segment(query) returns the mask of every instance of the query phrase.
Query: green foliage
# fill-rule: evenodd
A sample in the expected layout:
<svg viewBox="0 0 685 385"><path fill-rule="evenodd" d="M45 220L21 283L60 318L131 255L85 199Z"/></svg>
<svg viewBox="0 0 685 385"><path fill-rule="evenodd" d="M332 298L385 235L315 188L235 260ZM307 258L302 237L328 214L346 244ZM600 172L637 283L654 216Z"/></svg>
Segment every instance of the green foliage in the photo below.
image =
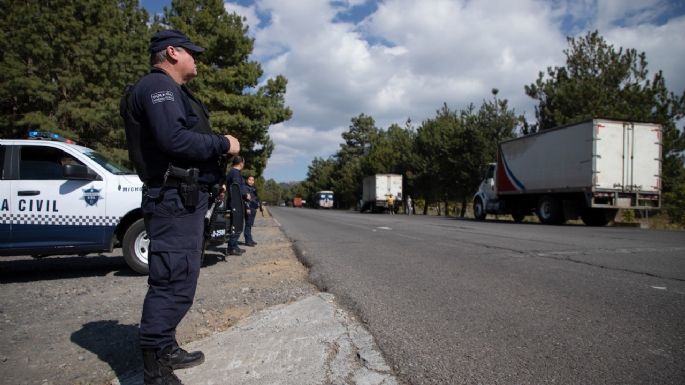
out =
<svg viewBox="0 0 685 385"><path fill-rule="evenodd" d="M497 141L512 137L522 118L515 115L514 110L509 110L507 101L496 98L497 91L493 89L494 99L484 102L478 111L472 104L462 111L451 110L445 103L433 119L428 119L416 130L408 119L404 127L393 124L386 130L376 128L372 117L363 114L351 119L349 130L341 135L345 141L334 158L326 160L316 158L309 167L307 179L304 184L310 197L317 191L333 187L339 207L353 207L358 203L362 192L362 181L365 176L381 173L395 173L403 175L403 190L405 195L409 194L418 202L426 202L425 208L433 202L444 200L469 199L478 185L482 165L495 159Z"/></svg>
<svg viewBox="0 0 685 385"><path fill-rule="evenodd" d="M685 226L685 183L681 183L673 188L671 191L664 193L663 200L663 207L672 223L677 224L681 226Z"/></svg>
<svg viewBox="0 0 685 385"><path fill-rule="evenodd" d="M333 158L325 159L316 157L312 162L308 169L307 179L303 184L307 192L303 196L307 197L307 200L313 201L316 192L324 190L332 190L334 185L334 174L336 166L336 162Z"/></svg>
<svg viewBox="0 0 685 385"><path fill-rule="evenodd" d="M208 49L198 59L198 78L188 84L208 107L214 132L222 134L230 133L238 137L248 167L261 176L274 146L268 134L268 126L290 119L292 112L283 104L287 81L282 75L259 84L263 72L259 64L248 59L254 44L240 16L226 13L222 0L174 0L162 18L157 17L150 27L147 12L140 7L137 0L100 1L96 0L51 0L2 2L0 56L3 70L0 74L0 135L7 138L25 138L27 130L36 129L56 132L109 155L116 160L128 162L123 122L119 117L119 100L125 85L133 83L149 69L148 45L150 36L163 27L178 29L188 34L194 42Z"/></svg>
<svg viewBox="0 0 685 385"><path fill-rule="evenodd" d="M0 59L3 70L0 74L0 131L3 137L22 138L31 129L52 131L77 140L82 144L100 149L125 148L125 139L122 122L118 118L118 102L123 86L145 72L147 65L146 51L149 34L146 24L148 17L135 0L108 1L88 0L79 1L53 0L4 3L1 19ZM115 153L119 158L123 153Z"/></svg>
<svg viewBox="0 0 685 385"><path fill-rule="evenodd" d="M430 203L443 199L447 208L449 200L461 200L462 207L466 207L466 201L470 199L482 178L481 171L484 164L495 161L498 142L513 137L516 128L522 120L513 110L509 110L507 99L497 99L497 90L493 89L493 100L483 102L477 112L474 106L470 105L460 111L452 110L445 104L437 113L435 118L424 121L418 132L416 149L422 160L422 169L419 175L419 188L417 192ZM461 216L465 215L462 209Z"/></svg>
<svg viewBox="0 0 685 385"><path fill-rule="evenodd" d="M634 223L636 218L635 211L631 209L626 209L628 210L623 210L621 213L621 218L622 222L629 223Z"/></svg>
<svg viewBox="0 0 685 385"><path fill-rule="evenodd" d="M362 113L358 116L351 119L351 124L347 132L342 133L342 138L345 140L336 156L337 162L333 176L333 190L336 195L336 200L344 207L351 207L355 205L361 197L362 189L362 182L364 175L362 168L362 160L369 152L371 148L371 144L375 139L378 134L378 129L373 118Z"/></svg>
<svg viewBox="0 0 685 385"><path fill-rule="evenodd" d="M278 205L282 198L283 192L281 187L274 179L270 179L259 185L259 193L260 199L264 202L268 202L269 205Z"/></svg>

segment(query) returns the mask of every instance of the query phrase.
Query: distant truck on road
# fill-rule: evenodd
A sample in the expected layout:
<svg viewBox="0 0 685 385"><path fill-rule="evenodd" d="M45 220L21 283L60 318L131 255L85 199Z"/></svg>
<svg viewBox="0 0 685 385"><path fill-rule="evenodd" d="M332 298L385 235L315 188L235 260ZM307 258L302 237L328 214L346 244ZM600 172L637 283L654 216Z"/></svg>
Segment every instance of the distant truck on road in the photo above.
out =
<svg viewBox="0 0 685 385"><path fill-rule="evenodd" d="M324 190L322 191L318 191L315 195L314 206L317 208L326 208L328 209L333 208L334 202L334 192L329 190Z"/></svg>
<svg viewBox="0 0 685 385"><path fill-rule="evenodd" d="M661 201L661 185L662 129L658 124L626 122L601 119L594 119L584 122L542 131L538 133L502 142L498 145L497 163L491 164L473 200L475 219L484 220L487 214L511 214L516 223L522 221L526 215L536 213L541 223L548 224L561 224L570 219L581 218L587 226L604 226L614 218L618 209L659 209Z"/></svg>
<svg viewBox="0 0 685 385"><path fill-rule="evenodd" d="M301 196L298 195L293 198L293 207L296 207L301 208L303 205L304 201Z"/></svg>
<svg viewBox="0 0 685 385"><path fill-rule="evenodd" d="M370 211L374 212L385 211L394 208L389 208L387 202L388 195L392 194L396 202L400 202L402 195L402 175L396 174L377 174L368 176L363 179L363 188L360 212Z"/></svg>

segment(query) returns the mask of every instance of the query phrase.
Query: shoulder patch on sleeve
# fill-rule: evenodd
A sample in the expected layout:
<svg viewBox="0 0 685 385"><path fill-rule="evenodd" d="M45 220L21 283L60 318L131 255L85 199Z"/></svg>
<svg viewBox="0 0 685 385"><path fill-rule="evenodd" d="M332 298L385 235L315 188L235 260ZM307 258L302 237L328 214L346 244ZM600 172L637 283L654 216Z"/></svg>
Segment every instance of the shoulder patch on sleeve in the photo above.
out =
<svg viewBox="0 0 685 385"><path fill-rule="evenodd" d="M174 101L174 95L172 91L167 90L165 91L160 91L153 93L150 95L152 103L153 104L162 103L160 102L169 101Z"/></svg>

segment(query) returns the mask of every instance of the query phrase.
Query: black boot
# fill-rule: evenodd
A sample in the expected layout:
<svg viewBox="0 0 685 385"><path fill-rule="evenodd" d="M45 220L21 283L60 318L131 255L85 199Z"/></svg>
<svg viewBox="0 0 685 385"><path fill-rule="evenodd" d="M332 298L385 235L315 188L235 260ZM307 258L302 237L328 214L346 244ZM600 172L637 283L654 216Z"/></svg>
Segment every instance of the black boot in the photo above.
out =
<svg viewBox="0 0 685 385"><path fill-rule="evenodd" d="M144 385L183 385L179 378L174 375L173 368L169 365L168 361L160 357L159 358L158 350L152 349L142 349L143 362L144 366Z"/></svg>
<svg viewBox="0 0 685 385"><path fill-rule="evenodd" d="M199 351L188 352L181 348L175 344L170 349L166 348L160 353L162 358L166 360L174 370L188 368L202 364L205 359L203 352Z"/></svg>

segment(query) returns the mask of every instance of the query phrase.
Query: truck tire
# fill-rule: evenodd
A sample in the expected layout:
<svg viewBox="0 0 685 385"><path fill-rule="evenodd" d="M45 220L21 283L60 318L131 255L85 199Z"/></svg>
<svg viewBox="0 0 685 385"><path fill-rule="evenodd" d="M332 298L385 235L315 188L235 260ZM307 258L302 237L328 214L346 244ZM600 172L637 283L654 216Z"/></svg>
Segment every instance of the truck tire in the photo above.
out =
<svg viewBox="0 0 685 385"><path fill-rule="evenodd" d="M146 233L144 222L142 218L133 223L126 231L122 243L123 256L126 262L133 270L141 274L148 274L148 263L149 239Z"/></svg>
<svg viewBox="0 0 685 385"><path fill-rule="evenodd" d="M473 210L474 212L474 216L476 220L485 220L487 214L483 203L481 199L477 197L474 201Z"/></svg>
<svg viewBox="0 0 685 385"><path fill-rule="evenodd" d="M541 223L546 224L551 224L555 225L564 223L565 219L563 213L563 209L559 200L554 197L549 195L544 195L539 201L538 206L536 212L539 219Z"/></svg>
<svg viewBox="0 0 685 385"><path fill-rule="evenodd" d="M584 224L588 226L596 226L598 227L605 226L614 219L616 214L617 210L613 209L597 209L587 208L582 211L581 218Z"/></svg>

